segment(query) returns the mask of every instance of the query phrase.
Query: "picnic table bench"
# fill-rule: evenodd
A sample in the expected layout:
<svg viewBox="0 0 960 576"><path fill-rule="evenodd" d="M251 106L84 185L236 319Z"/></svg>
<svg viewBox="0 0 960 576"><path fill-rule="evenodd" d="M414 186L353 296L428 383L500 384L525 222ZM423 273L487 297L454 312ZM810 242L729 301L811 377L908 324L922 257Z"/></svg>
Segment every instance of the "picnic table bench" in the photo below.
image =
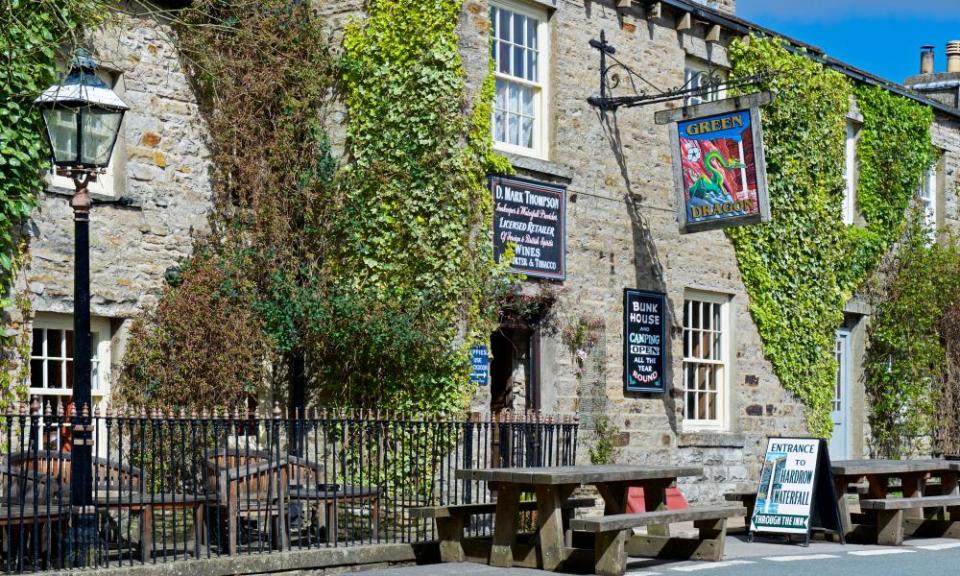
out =
<svg viewBox="0 0 960 576"><path fill-rule="evenodd" d="M465 542L464 531L471 517L486 514L495 514L497 502L485 502L454 505L418 507L410 510L410 517L435 520L440 544L441 562L484 561L489 556L490 548L489 543L473 540ZM593 498L569 498L560 505L565 512L563 519L565 531L569 526L569 512L579 508L589 508L594 506L596 502ZM532 500L520 501L517 508L523 513L537 510L537 502Z"/></svg>
<svg viewBox="0 0 960 576"><path fill-rule="evenodd" d="M883 545L901 545L905 535L926 536L949 536L960 537L960 491L958 485L960 462L931 459L911 460L851 460L833 462L832 470L838 495L843 495L848 484L865 478L867 482L867 492L859 497L860 515L853 514L845 498L840 499L841 522L845 533L851 535L862 535ZM935 495L926 495L927 480L939 477L940 483ZM891 495L892 490L899 490L900 496ZM894 486L892 480L899 480L899 487Z"/></svg>
<svg viewBox="0 0 960 576"><path fill-rule="evenodd" d="M666 489L675 483L678 477L703 475L701 466L662 466L604 465L545 468L519 468L460 470L455 474L458 479L484 482L497 491L493 537L489 555L489 564L501 567L516 565L538 567L550 571L576 567L586 558L590 558L594 573L605 576L619 576L625 572L627 553L664 557L699 555L705 559L720 560L724 550L714 542L725 538L726 518L746 513L744 508L727 506L666 511ZM569 528L589 533L595 537L593 549L577 548L567 544L564 528L564 506L576 488L587 485L595 486L604 501L604 517L596 520L570 520ZM517 545L517 522L521 504L520 494L526 492L536 494L537 526L535 546L524 548ZM670 538L668 525L693 519L703 529L697 539ZM628 493L631 487L643 487L645 512L627 514ZM648 528L648 535L633 537L632 528L643 526ZM714 541L713 545L702 546L704 538Z"/></svg>

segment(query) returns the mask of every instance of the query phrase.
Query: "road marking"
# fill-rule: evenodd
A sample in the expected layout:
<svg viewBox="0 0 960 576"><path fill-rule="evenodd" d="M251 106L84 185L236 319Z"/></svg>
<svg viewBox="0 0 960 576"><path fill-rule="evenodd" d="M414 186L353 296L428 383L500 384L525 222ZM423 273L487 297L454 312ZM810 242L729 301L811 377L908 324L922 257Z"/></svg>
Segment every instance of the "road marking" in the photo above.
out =
<svg viewBox="0 0 960 576"><path fill-rule="evenodd" d="M952 543L944 543L928 545L920 545L914 547L916 548L931 551L936 551L960 547L960 542L956 542Z"/></svg>
<svg viewBox="0 0 960 576"><path fill-rule="evenodd" d="M731 560L729 561L725 561L704 563L684 566L674 567L670 569L674 571L690 572L714 569L740 565L754 564L756 562L743 560Z"/></svg>
<svg viewBox="0 0 960 576"><path fill-rule="evenodd" d="M784 556L768 557L763 559L776 562L788 562L810 560L833 559L839 558L839 556L827 554L811 554L807 555Z"/></svg>
<svg viewBox="0 0 960 576"><path fill-rule="evenodd" d="M899 548L901 549L886 549L874 550L854 551L847 553L851 555L862 556L869 556L888 555L895 554L914 553L915 550Z"/></svg>

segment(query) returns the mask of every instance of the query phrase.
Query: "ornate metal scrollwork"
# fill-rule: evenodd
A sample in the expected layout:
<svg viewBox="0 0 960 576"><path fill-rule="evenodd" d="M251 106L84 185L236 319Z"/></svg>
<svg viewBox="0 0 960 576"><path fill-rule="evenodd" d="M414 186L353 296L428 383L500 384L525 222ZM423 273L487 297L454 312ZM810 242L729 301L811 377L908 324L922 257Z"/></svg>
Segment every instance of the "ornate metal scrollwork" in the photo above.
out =
<svg viewBox="0 0 960 576"><path fill-rule="evenodd" d="M589 44L600 52L600 95L588 97L588 102L602 111L612 111L622 107L634 107L693 97L704 97L716 91L734 89L759 84L769 79L773 73L762 73L729 81L723 77L720 69L714 68L707 72L706 77L700 76L697 86L691 85L693 78L688 79L684 85L662 90L616 57L616 49L606 41L605 33L601 31L600 40L591 40ZM612 96L612 91L622 86L628 86L634 95L620 96Z"/></svg>

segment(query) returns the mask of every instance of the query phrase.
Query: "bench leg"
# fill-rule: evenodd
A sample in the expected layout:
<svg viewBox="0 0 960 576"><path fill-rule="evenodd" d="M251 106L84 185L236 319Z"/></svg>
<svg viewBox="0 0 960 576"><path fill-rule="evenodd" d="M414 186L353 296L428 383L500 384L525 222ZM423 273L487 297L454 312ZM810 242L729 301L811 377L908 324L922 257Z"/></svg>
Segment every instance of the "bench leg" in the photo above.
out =
<svg viewBox="0 0 960 576"><path fill-rule="evenodd" d="M715 561L719 561L723 559L726 533L726 519L722 519L713 520L706 520L694 521L694 527L698 530L700 540L705 543L713 544L713 549L701 547L704 552L703 560Z"/></svg>
<svg viewBox="0 0 960 576"><path fill-rule="evenodd" d="M457 515L447 518L437 518L436 521L437 530L440 541L440 553L441 561L445 563L450 562L463 562L465 558L462 542L464 533L464 517Z"/></svg>
<svg viewBox="0 0 960 576"><path fill-rule="evenodd" d="M877 543L880 545L893 545L898 546L903 544L903 510L891 510L889 511L877 511L875 516L877 524Z"/></svg>
<svg viewBox="0 0 960 576"><path fill-rule="evenodd" d="M625 573L626 559L625 543L632 530L617 531L597 533L595 539L595 574L602 576L621 576Z"/></svg>
<svg viewBox="0 0 960 576"><path fill-rule="evenodd" d="M513 564L513 546L516 540L519 508L519 501L520 493L516 486L509 484L503 484L498 487L498 491L493 540L490 556L490 566L511 568Z"/></svg>

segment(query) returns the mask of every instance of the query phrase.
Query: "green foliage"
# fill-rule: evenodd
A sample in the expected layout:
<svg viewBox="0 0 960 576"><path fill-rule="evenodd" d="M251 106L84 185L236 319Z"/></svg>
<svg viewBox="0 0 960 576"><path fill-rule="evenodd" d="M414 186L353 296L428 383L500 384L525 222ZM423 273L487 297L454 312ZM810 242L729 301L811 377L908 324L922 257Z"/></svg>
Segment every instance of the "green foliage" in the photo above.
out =
<svg viewBox="0 0 960 576"><path fill-rule="evenodd" d="M63 71L58 68L58 57L75 46L82 29L96 24L102 19L108 4L105 0L8 0L0 9L0 135L0 311L16 305L21 308L9 294L24 248L20 228L36 206L38 194L43 186L43 173L48 167L49 149L42 136L43 130L39 111L31 103L45 89L60 78ZM0 390L9 391L13 389L16 377L11 365L14 359L5 353L18 348L17 334L9 335L0 325Z"/></svg>
<svg viewBox="0 0 960 576"><path fill-rule="evenodd" d="M935 118L931 109L877 87L860 85L856 89L857 105L865 120L857 144L858 168L857 207L866 225L848 228L850 263L842 280L849 286L856 288L875 270L879 261L899 237L905 226L907 209L925 171L935 159L929 131Z"/></svg>
<svg viewBox="0 0 960 576"><path fill-rule="evenodd" d="M264 381L267 346L259 319L248 306L254 287L245 277L241 263L230 263L208 250L201 250L182 272L182 282L162 294L157 306L134 322L130 336L131 344L125 353L122 375L113 393L114 399L120 404L157 407L167 410L174 408L209 408L246 409L246 398L255 396Z"/></svg>
<svg viewBox="0 0 960 576"><path fill-rule="evenodd" d="M907 205L930 159L930 111L916 103L875 88L853 86L847 78L801 55L788 52L777 39L752 38L749 42L735 41L730 48L734 77L779 70L762 88L775 92L775 101L762 111L772 222L727 231L735 246L739 267L750 297L750 309L764 343L765 355L771 362L783 386L805 403L808 428L814 435L829 437L833 426L829 417L836 367L832 354L835 331L843 321L843 305L875 269L901 231ZM864 225L846 226L842 220L843 179L846 118L854 93L863 116L860 151L860 207Z"/></svg>
<svg viewBox="0 0 960 576"><path fill-rule="evenodd" d="M473 341L487 338L493 318L492 298L498 277L488 236L492 220L492 201L484 179L492 161L489 122L493 89L488 79L471 117L465 117L465 81L456 32L463 0L372 0L368 5L368 18L348 26L344 43L344 97L349 112L347 151L340 218L341 249L337 277L342 294L350 294L375 311L374 338L368 338L368 322L341 324L356 360L341 376L355 385L353 402L368 403L383 394L403 407L426 406L429 411L449 411L463 404L468 390L468 350ZM384 355L378 349L387 344L394 354ZM381 383L377 390L361 383Z"/></svg>
<svg viewBox="0 0 960 576"><path fill-rule="evenodd" d="M611 464L615 462L619 453L617 449L616 440L621 431L614 425L609 417L605 415L599 415L594 422L594 435L595 439L589 451L590 463L596 465Z"/></svg>
<svg viewBox="0 0 960 576"><path fill-rule="evenodd" d="M874 317L869 329L869 343L865 364L865 380L871 406L869 417L874 457L899 458L908 457L917 452L922 441L945 436L940 429L956 423L956 415L946 414L942 420L938 411L947 379L947 347L957 345L957 333L947 320L948 314L960 304L960 245L954 236L948 234L940 244L931 242L932 231L923 227L921 214L918 209L907 232L899 243L896 253L888 257L870 293L874 302Z"/></svg>

